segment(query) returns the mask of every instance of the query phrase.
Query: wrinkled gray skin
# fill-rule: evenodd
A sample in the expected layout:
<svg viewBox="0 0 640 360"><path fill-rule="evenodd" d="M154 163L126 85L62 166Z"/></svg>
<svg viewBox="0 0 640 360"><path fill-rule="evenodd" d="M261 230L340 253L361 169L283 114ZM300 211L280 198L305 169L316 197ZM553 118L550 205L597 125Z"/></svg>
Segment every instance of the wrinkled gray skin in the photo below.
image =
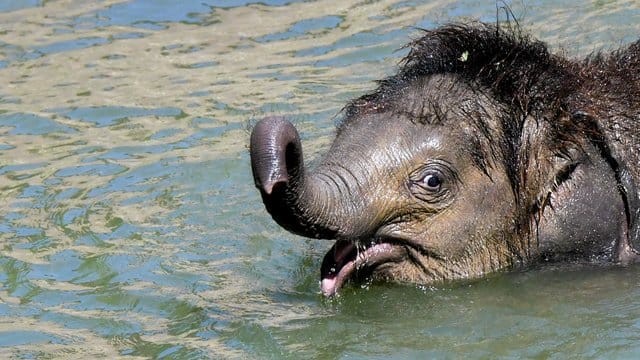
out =
<svg viewBox="0 0 640 360"><path fill-rule="evenodd" d="M507 175L506 160L494 139L506 139L498 119L508 106L487 92L470 87L455 74L423 76L410 81L394 99L394 109L358 113L344 120L330 149L315 170L305 170L299 137L294 127L281 117L265 118L256 125L251 136L251 154L254 177L267 209L278 223L294 233L309 237L338 240L325 258L321 270L323 295L332 296L347 282L367 278L405 283L430 284L451 280L476 278L501 270L539 262L568 260L625 263L635 262L638 256L631 246L631 225L636 209L631 207L637 194L626 194L625 176L632 181L628 167L636 169L638 164L628 164L623 157L612 159L587 138L566 150L562 157L549 150L544 140L549 124L532 118L526 119L520 138L530 160L521 172L522 184L515 190ZM477 165L477 146L489 155L482 166ZM472 119L482 117L485 128L481 129Z"/></svg>

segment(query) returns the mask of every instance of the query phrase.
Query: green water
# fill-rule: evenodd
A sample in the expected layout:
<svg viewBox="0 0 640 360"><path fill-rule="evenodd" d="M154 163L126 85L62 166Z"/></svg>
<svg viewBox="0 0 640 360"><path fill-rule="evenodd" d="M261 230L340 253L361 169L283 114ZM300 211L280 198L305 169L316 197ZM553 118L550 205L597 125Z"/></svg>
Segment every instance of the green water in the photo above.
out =
<svg viewBox="0 0 640 360"><path fill-rule="evenodd" d="M561 268L516 273L437 289L387 285L346 288L338 300L323 300L318 285L320 261L331 243L298 238L279 229L264 210L250 174L247 146L250 126L265 115L285 115L299 127L311 165L330 143L337 114L347 100L375 87L373 80L391 74L404 51L396 51L423 27L430 28L451 20L478 19L496 21L496 4L490 1L337 1L238 0L0 1L0 322L0 358L35 359L62 358L272 359L555 358L637 358L640 354L640 267L599 269ZM523 27L569 57L612 48L640 38L640 5L634 1L566 1L508 1Z"/></svg>

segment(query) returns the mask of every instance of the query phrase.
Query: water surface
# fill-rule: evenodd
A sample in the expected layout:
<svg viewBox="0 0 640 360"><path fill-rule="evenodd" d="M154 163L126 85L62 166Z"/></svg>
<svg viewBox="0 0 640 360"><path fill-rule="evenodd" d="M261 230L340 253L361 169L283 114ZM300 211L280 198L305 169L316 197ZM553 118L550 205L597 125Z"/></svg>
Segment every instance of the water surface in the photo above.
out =
<svg viewBox="0 0 640 360"><path fill-rule="evenodd" d="M300 129L311 164L330 143L338 112L347 100L375 87L373 80L391 74L403 54L402 45L419 34L418 27L431 28L451 20L496 21L496 4L484 1L341 1L233 0L162 1L144 0L66 1L13 1L0 4L0 156L0 358L313 358L317 359L506 358L633 358L640 355L640 268L555 268L496 276L481 281L438 288L385 285L346 288L339 300L323 300L318 289L319 262L331 243L298 238L277 227L264 210L251 179L247 149L249 129L261 116L286 115ZM630 43L640 34L640 6L634 1L509 1L522 27L571 57Z"/></svg>

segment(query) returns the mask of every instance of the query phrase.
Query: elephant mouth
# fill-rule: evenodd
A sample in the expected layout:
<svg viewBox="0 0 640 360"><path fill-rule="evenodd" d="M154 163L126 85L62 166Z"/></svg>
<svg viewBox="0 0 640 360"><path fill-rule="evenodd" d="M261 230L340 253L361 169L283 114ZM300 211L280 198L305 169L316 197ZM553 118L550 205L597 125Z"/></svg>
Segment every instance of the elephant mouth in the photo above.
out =
<svg viewBox="0 0 640 360"><path fill-rule="evenodd" d="M338 240L325 256L322 263L321 270L321 290L324 296L329 297L335 295L346 282L351 279L362 278L373 273L376 268L383 264L402 261L407 255L407 251L405 247L401 245L387 242L373 242L363 248L362 246L350 241Z"/></svg>

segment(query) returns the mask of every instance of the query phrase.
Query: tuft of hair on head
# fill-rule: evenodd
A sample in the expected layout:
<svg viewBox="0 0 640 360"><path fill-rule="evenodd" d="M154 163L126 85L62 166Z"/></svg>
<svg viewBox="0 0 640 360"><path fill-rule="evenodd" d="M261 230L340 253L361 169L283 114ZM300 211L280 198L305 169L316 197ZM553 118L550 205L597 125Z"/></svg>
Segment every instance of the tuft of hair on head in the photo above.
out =
<svg viewBox="0 0 640 360"><path fill-rule="evenodd" d="M506 26L492 25L479 22L453 23L431 30L421 29L421 36L408 44L409 53L400 61L398 73L380 81L376 90L352 101L344 109L347 117L366 112L383 110L391 105L389 101L394 93L399 93L404 86L418 78L438 74L456 74L461 80L472 86L480 86L490 90L496 98L515 110L525 114L550 105L574 88L575 79L571 74L568 63L550 53L545 43L534 39L523 33L517 23L510 23Z"/></svg>

